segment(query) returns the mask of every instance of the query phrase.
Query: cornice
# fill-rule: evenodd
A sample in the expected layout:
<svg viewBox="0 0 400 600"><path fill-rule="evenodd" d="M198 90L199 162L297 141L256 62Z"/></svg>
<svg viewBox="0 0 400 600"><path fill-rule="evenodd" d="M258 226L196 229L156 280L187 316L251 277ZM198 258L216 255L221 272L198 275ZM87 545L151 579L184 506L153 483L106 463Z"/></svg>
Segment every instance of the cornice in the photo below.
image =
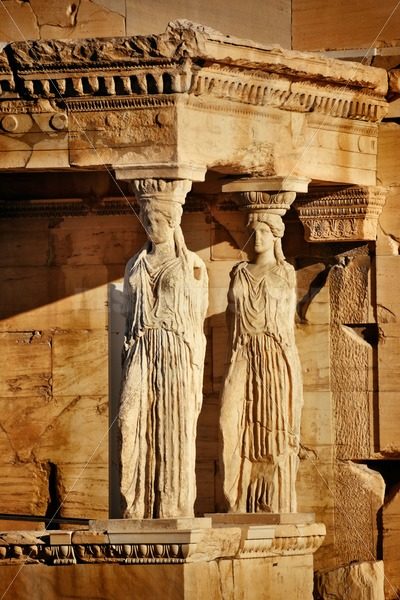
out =
<svg viewBox="0 0 400 600"><path fill-rule="evenodd" d="M177 21L169 24L166 32L158 35L77 40L41 40L8 44L0 53L0 90L4 97L14 97L17 111L24 108L17 101L49 100L57 107L67 107L71 110L107 110L117 107L138 108L145 99L155 104L168 95L185 94L196 97L223 98L225 103L277 108L286 111L315 113L340 118L362 120L373 123L382 119L386 111L387 74L384 70L362 65L260 44L223 35L206 27L185 21Z"/></svg>

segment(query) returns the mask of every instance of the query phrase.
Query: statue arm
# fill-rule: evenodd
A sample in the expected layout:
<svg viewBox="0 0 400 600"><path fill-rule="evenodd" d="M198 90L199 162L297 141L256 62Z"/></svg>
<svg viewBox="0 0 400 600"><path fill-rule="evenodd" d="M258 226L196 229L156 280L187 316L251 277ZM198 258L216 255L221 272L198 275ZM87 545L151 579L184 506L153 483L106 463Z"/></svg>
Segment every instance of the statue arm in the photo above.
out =
<svg viewBox="0 0 400 600"><path fill-rule="evenodd" d="M288 308L288 319L287 321L289 329L290 337L291 338L289 343L293 343L294 337L295 321L297 302L296 286L297 282L296 277L296 273L293 266L288 263L287 262L285 266L288 280L288 300L287 304Z"/></svg>
<svg viewBox="0 0 400 600"><path fill-rule="evenodd" d="M289 314L292 324L295 320L297 301L296 287L297 285L296 274L294 268L290 265L289 280L290 293L289 308Z"/></svg>
<svg viewBox="0 0 400 600"><path fill-rule="evenodd" d="M199 304L201 315L203 319L205 318L208 306L208 276L206 267L202 259L195 254L196 253L191 253L193 261L193 274L194 278L197 283L197 289L196 291L199 295Z"/></svg>
<svg viewBox="0 0 400 600"><path fill-rule="evenodd" d="M239 266L243 263L239 263L233 267L230 273L230 282L227 297L227 307L225 315L228 332L228 340L229 338L228 348L232 349L234 344L235 328L235 301L233 291L233 285Z"/></svg>
<svg viewBox="0 0 400 600"><path fill-rule="evenodd" d="M123 290L122 313L125 320L124 338L121 355L122 365L124 363L129 347L129 341L131 333L132 323L132 292L129 280L131 269L137 256L137 254L128 261L125 270L124 277Z"/></svg>

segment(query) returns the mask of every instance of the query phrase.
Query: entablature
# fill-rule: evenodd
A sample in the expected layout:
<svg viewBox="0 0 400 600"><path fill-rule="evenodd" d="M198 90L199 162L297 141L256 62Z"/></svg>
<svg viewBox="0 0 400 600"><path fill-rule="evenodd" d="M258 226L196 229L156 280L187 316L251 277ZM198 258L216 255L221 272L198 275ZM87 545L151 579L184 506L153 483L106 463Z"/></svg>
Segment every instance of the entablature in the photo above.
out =
<svg viewBox="0 0 400 600"><path fill-rule="evenodd" d="M204 179L207 169L234 175L269 176L296 176L344 184L375 185L377 124L386 113L387 73L381 69L233 38L187 21L170 22L165 33L157 35L79 40L43 40L8 44L0 53L0 169L117 169L118 177L129 178L124 172L142 170L145 177Z"/></svg>

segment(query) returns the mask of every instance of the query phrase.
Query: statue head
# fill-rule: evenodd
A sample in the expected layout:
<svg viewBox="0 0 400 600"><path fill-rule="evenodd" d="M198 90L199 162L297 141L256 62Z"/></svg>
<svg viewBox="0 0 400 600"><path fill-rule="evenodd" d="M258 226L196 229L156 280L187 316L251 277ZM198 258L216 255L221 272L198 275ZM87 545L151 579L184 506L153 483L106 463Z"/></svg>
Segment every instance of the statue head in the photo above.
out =
<svg viewBox="0 0 400 600"><path fill-rule="evenodd" d="M285 227L281 217L279 215L267 212L258 211L249 214L248 226L252 229L255 235L255 242L254 247L256 254L262 253L273 247L276 261L281 262L285 261L285 259L282 251L281 240L283 236Z"/></svg>
<svg viewBox="0 0 400 600"><path fill-rule="evenodd" d="M154 244L158 244L168 242L174 242L177 255L185 252L186 248L180 224L183 210L181 203L170 201L162 201L155 199L149 199L141 202L140 213L140 220L150 240Z"/></svg>

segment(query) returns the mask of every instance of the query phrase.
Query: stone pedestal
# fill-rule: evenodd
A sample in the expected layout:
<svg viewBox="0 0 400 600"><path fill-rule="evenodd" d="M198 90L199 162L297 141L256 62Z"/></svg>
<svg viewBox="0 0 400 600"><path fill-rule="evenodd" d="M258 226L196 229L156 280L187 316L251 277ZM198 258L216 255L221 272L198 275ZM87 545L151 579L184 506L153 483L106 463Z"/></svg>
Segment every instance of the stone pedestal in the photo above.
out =
<svg viewBox="0 0 400 600"><path fill-rule="evenodd" d="M12 585L14 597L24 600L29 598L33 587L46 590L46 599L100 597L110 599L126 596L143 600L204 600L289 600L312 600L313 578L313 554L321 544L325 535L325 526L314 522L312 515L272 515L218 514L198 519L128 520L93 521L88 528L71 531L12 532L1 535L0 560L2 575L0 594L4 593L19 569L19 573Z"/></svg>

